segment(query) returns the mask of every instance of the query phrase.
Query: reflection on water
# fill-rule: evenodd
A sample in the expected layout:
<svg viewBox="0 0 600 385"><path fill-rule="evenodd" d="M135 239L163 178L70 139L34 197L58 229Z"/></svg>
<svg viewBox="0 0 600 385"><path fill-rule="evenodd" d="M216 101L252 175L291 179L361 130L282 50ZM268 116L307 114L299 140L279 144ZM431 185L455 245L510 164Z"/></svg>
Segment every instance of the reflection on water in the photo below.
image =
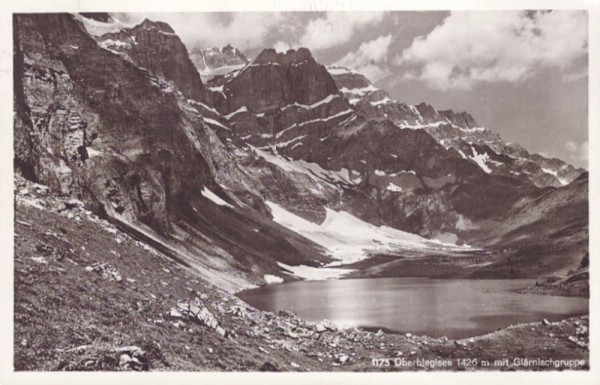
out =
<svg viewBox="0 0 600 385"><path fill-rule="evenodd" d="M267 286L239 293L239 297L259 309L276 312L285 309L291 309L307 320L317 321L326 318L342 326L380 327L403 332L438 337L444 335L451 338L463 338L479 335L520 322L540 321L544 318L554 321L570 316L588 313L588 300L583 298L565 297L515 293L511 290L529 286L532 282L528 280L438 280L423 278L383 278L321 281L303 281Z"/></svg>

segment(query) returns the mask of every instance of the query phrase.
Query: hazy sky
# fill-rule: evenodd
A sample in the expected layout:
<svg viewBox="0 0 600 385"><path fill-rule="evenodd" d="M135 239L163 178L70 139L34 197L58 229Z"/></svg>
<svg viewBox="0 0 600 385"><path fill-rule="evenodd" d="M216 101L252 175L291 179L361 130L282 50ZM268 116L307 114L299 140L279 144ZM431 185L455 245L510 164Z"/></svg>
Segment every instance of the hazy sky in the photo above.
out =
<svg viewBox="0 0 600 385"><path fill-rule="evenodd" d="M532 152L563 159L575 165L587 168L588 155L587 99L588 67L587 62L588 20L586 11L519 12L513 11L479 11L475 12L354 12L236 13L120 14L114 15L124 21L135 22L145 17L168 22L188 47L222 46L230 43L252 57L266 47L274 47L279 50L304 46L310 49L317 60L326 65L339 64L359 71L398 100L412 104L424 101L439 109L467 110L482 125L499 133L505 140L517 142Z"/></svg>

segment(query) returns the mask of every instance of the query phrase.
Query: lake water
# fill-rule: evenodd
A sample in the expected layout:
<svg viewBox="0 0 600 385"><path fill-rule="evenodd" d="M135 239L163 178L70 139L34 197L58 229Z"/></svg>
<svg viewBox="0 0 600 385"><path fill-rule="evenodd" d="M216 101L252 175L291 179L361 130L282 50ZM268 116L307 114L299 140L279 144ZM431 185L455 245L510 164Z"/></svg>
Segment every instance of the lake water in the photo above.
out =
<svg viewBox="0 0 600 385"><path fill-rule="evenodd" d="M264 286L238 293L241 299L260 309L275 312L289 308L306 320L315 321L328 319L341 326L383 328L405 333L435 337L445 336L457 339L481 335L516 323L539 321L545 318L551 321L588 313L588 299L580 298L515 293L513 290L526 287L534 283L529 280L476 280L409 278L380 278L319 281L302 281Z"/></svg>

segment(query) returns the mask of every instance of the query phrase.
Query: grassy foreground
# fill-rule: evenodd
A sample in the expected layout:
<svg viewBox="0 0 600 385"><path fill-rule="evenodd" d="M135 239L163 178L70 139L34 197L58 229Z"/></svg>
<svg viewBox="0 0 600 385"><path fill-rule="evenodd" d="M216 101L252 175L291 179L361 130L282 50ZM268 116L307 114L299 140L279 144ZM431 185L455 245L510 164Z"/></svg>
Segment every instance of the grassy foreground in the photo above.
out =
<svg viewBox="0 0 600 385"><path fill-rule="evenodd" d="M377 371L400 370L540 370L589 369L588 317L579 317L552 323L545 322L517 325L480 337L459 341L406 334L391 334L353 329L342 330L327 322L307 323L291 312L270 313L257 310L231 295L197 278L193 270L185 268L146 245L135 240L75 204L62 203L49 210L26 200L17 199L15 225L15 249L14 366L18 371L97 370L243 371ZM535 360L526 365L520 358Z"/></svg>

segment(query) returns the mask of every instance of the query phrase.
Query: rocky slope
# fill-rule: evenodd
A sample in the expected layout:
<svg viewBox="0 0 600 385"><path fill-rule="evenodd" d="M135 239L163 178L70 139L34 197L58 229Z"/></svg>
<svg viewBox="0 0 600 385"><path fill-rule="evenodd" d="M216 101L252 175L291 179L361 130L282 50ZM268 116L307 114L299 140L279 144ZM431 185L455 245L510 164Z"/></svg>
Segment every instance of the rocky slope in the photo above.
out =
<svg viewBox="0 0 600 385"><path fill-rule="evenodd" d="M476 276L482 277L503 275L516 277L521 276L523 271L528 272L529 276L543 276L553 274L566 277L578 269L587 255L589 247L588 176L586 172L567 186L556 188L547 188L525 196L506 213L505 220L486 229L487 234L477 234L483 241L495 245L502 253L503 257L501 263L493 264L477 272Z"/></svg>

